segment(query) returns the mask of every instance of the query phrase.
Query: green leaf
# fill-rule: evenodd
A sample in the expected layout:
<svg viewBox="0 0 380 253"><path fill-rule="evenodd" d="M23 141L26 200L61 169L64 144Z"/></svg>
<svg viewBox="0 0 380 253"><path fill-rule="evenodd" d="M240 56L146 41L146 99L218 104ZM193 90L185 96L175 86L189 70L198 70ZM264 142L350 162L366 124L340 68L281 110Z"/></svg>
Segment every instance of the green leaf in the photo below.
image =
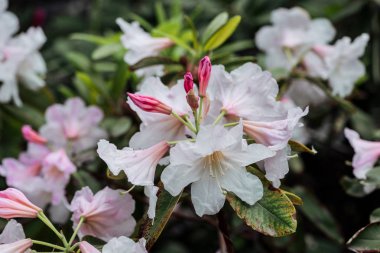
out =
<svg viewBox="0 0 380 253"><path fill-rule="evenodd" d="M295 232L297 227L296 212L295 208L289 198L281 190L273 188L268 180L265 179L263 173L257 169L252 167L248 167L248 171L249 171L257 176L263 181L264 189L264 197L252 206L244 202L234 195L230 194L227 194L227 200L240 218L244 220L246 224L255 230L263 234L275 237L279 237L289 235Z"/></svg>
<svg viewBox="0 0 380 253"><path fill-rule="evenodd" d="M338 229L338 225L334 218L326 208L322 206L322 205L311 193L307 192L304 188L300 187L296 187L293 191L303 199L303 205L299 208L302 212L313 224L330 238L340 243L343 242L342 235Z"/></svg>
<svg viewBox="0 0 380 253"><path fill-rule="evenodd" d="M158 185L160 189L157 195L158 197L156 208L156 214L153 224L152 220L146 217L145 218L140 228L140 236L144 237L147 241L146 247L149 251L159 237L161 233L165 227L173 211L181 196L181 193L177 196L173 197L170 193L165 190L161 181Z"/></svg>
<svg viewBox="0 0 380 253"><path fill-rule="evenodd" d="M362 253L375 253L380 252L380 222L376 222L368 225L361 229L351 238L349 240L347 243L348 248L353 251L355 252Z"/></svg>
<svg viewBox="0 0 380 253"><path fill-rule="evenodd" d="M286 195L294 205L303 205L303 201L302 198L293 193L286 191L282 189L280 189L285 195L286 193Z"/></svg>
<svg viewBox="0 0 380 253"><path fill-rule="evenodd" d="M107 117L102 123L102 127L103 127L109 132L112 137L119 137L126 133L131 127L132 126L132 122L130 118L125 117L121 117L113 118Z"/></svg>
<svg viewBox="0 0 380 253"><path fill-rule="evenodd" d="M293 151L300 152L304 152L315 155L318 152L312 147L311 149L306 146L303 144L294 140L289 140L288 144L289 144L292 150Z"/></svg>
<svg viewBox="0 0 380 253"><path fill-rule="evenodd" d="M76 52L68 52L65 56L68 61L78 69L82 70L87 71L90 69L90 64L91 66L90 60L83 54Z"/></svg>
<svg viewBox="0 0 380 253"><path fill-rule="evenodd" d="M11 105L3 105L4 110L8 113L7 114L11 115L18 120L24 124L26 123L31 125L36 128L39 128L44 122L45 121L44 116L40 111L35 108L25 104L21 107L19 107Z"/></svg>
<svg viewBox="0 0 380 253"><path fill-rule="evenodd" d="M203 33L202 38L202 42L203 44L217 31L224 25L225 25L228 20L228 13L224 12L223 12L219 14L212 20Z"/></svg>
<svg viewBox="0 0 380 253"><path fill-rule="evenodd" d="M158 1L156 1L155 4L155 9L157 20L159 24L164 23L166 19L166 15L162 2Z"/></svg>
<svg viewBox="0 0 380 253"><path fill-rule="evenodd" d="M130 67L131 70L136 70L142 68L163 64L168 65L176 65L180 63L171 59L172 58L157 56L159 57L148 57L141 60L135 64L131 66Z"/></svg>
<svg viewBox="0 0 380 253"><path fill-rule="evenodd" d="M153 32L157 35L159 36L166 37L170 39L177 45L181 47L189 52L194 55L195 55L195 51L188 45L186 41L182 40L182 39L177 37L177 36L164 32L155 29Z"/></svg>
<svg viewBox="0 0 380 253"><path fill-rule="evenodd" d="M245 50L253 47L253 44L251 40L243 40L241 41L233 42L229 44L219 48L213 52L213 59L215 59L225 57L230 55L238 51Z"/></svg>
<svg viewBox="0 0 380 253"><path fill-rule="evenodd" d="M378 186L376 187L380 187L380 166L372 169L366 174L366 182Z"/></svg>
<svg viewBox="0 0 380 253"><path fill-rule="evenodd" d="M199 47L198 37L198 33L195 27L193 22L190 17L186 16L185 15L185 19L189 25L191 29L192 33L192 40L194 49L197 50Z"/></svg>
<svg viewBox="0 0 380 253"><path fill-rule="evenodd" d="M376 222L380 222L380 208L375 209L371 214L370 217L370 222L372 223Z"/></svg>
<svg viewBox="0 0 380 253"><path fill-rule="evenodd" d="M119 43L111 43L113 44L108 44L99 46L98 48L93 51L92 55L92 59L97 60L105 58L110 56L118 52L123 49L122 45Z"/></svg>
<svg viewBox="0 0 380 253"><path fill-rule="evenodd" d="M352 128L356 130L360 135L363 138L368 139L372 139L374 133L376 129L376 125L374 121L375 120L371 118L371 116L364 112L358 109L355 113L351 114L350 121L352 125Z"/></svg>
<svg viewBox="0 0 380 253"><path fill-rule="evenodd" d="M237 15L237 16L232 17L227 23L211 36L207 41L204 48L207 51L209 51L217 48L225 42L233 33L239 24L241 20L241 17Z"/></svg>
<svg viewBox="0 0 380 253"><path fill-rule="evenodd" d="M119 62L118 67L115 73L112 81L111 94L112 98L115 100L121 96L126 87L128 78L130 74L128 67L128 65L122 60L123 61Z"/></svg>
<svg viewBox="0 0 380 253"><path fill-rule="evenodd" d="M133 20L138 22L145 30L150 31L153 29L152 25L145 19L142 17L134 13L129 13L130 18L133 19Z"/></svg>
<svg viewBox="0 0 380 253"><path fill-rule="evenodd" d="M75 33L70 36L70 39L77 40L79 40L94 43L100 45L107 44L108 42L109 41L105 38L100 36L90 34L76 33Z"/></svg>
<svg viewBox="0 0 380 253"><path fill-rule="evenodd" d="M343 188L348 195L355 197L363 197L367 195L369 194L365 191L365 183L360 180L355 178L351 178L347 176L344 176L341 180L340 182Z"/></svg>

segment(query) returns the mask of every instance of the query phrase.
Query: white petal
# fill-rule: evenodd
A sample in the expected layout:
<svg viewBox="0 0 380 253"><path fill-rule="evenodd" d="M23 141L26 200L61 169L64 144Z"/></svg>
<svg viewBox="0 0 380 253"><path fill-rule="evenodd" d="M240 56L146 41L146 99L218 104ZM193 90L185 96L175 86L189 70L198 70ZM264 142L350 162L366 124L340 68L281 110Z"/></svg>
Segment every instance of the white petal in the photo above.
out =
<svg viewBox="0 0 380 253"><path fill-rule="evenodd" d="M240 168L232 168L226 171L226 172L221 178L220 184L224 189L237 195L240 199L244 201L250 205L252 205L262 198L263 194L263 187L261 181L254 175L246 171L245 166Z"/></svg>
<svg viewBox="0 0 380 253"><path fill-rule="evenodd" d="M280 179L283 179L285 175L289 172L288 162L287 155L287 150L285 147L285 149L278 151L277 151L275 156L267 159L264 162L265 169L266 173L266 178L270 181L272 181L272 185L277 188L281 185Z"/></svg>
<svg viewBox="0 0 380 253"><path fill-rule="evenodd" d="M189 184L196 181L200 179L202 172L201 168L195 166L193 167L185 165L170 165L165 168L161 175L161 179L163 183L165 188L171 195L176 196Z"/></svg>
<svg viewBox="0 0 380 253"><path fill-rule="evenodd" d="M3 231L0 235L0 243L3 244L12 243L20 240L25 239L25 234L22 225L17 222L17 221L12 219L8 222Z"/></svg>
<svg viewBox="0 0 380 253"><path fill-rule="evenodd" d="M158 187L154 186L145 186L144 189L144 193L149 199L148 217L151 219L154 219L155 217L157 199L157 193L159 189Z"/></svg>

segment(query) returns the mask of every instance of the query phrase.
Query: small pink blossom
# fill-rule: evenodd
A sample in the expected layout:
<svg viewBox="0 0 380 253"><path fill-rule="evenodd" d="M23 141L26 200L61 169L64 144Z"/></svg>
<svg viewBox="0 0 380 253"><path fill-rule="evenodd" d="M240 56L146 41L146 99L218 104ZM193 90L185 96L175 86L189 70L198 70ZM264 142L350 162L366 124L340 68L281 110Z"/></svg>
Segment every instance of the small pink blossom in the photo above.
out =
<svg viewBox="0 0 380 253"><path fill-rule="evenodd" d="M3 191L0 191L0 217L5 219L18 218L36 218L41 209L30 202L21 191L13 188L9 188Z"/></svg>
<svg viewBox="0 0 380 253"><path fill-rule="evenodd" d="M199 94L201 97L205 97L206 96L206 92L208 85L211 73L211 62L209 57L207 56L205 56L200 62L198 68L199 89Z"/></svg>
<svg viewBox="0 0 380 253"><path fill-rule="evenodd" d="M23 239L12 243L4 244L0 244L0 252L3 253L24 253L29 249L32 247L33 243L31 239Z"/></svg>
<svg viewBox="0 0 380 253"><path fill-rule="evenodd" d="M26 140L33 143L41 144L45 144L47 141L46 139L41 136L28 125L24 125L22 128L22 132L23 136L25 139Z"/></svg>
<svg viewBox="0 0 380 253"><path fill-rule="evenodd" d="M154 178L156 167L160 160L169 150L169 146L167 142L163 141L146 149L137 150L126 147L119 151L114 144L112 144L105 140L100 140L98 144L98 149L97 151L101 159L103 159L107 164L111 172L115 175L118 175L122 169L123 170L132 184L139 185L153 185Z"/></svg>
<svg viewBox="0 0 380 253"><path fill-rule="evenodd" d="M47 155L43 162L43 166L42 171L44 179L48 187L52 193L52 203L55 205L59 204L65 196L65 189L70 179L71 174L75 172L77 167L73 164L67 156L66 152L62 149L60 149Z"/></svg>
<svg viewBox="0 0 380 253"><path fill-rule="evenodd" d="M192 72L187 72L184 76L184 88L187 94L190 90L192 90L194 85L193 81L193 77L191 73Z"/></svg>
<svg viewBox="0 0 380 253"><path fill-rule="evenodd" d="M76 192L72 201L71 205L73 228L77 226L82 216L85 220L78 233L80 239L87 235L93 236L103 240L108 241L114 237L121 236L127 236L131 235L137 222L132 216L135 208L135 202L129 194L120 194L120 191L114 190L107 187L100 191L94 195L93 194L89 187L85 187L81 190Z"/></svg>
<svg viewBox="0 0 380 253"><path fill-rule="evenodd" d="M150 96L128 93L129 98L133 101L133 103L141 109L148 112L159 113L170 115L172 112L172 108L155 98Z"/></svg>
<svg viewBox="0 0 380 253"><path fill-rule="evenodd" d="M79 244L79 246L81 253L102 253L98 250L93 246L87 242L85 241L81 241Z"/></svg>
<svg viewBox="0 0 380 253"><path fill-rule="evenodd" d="M377 161L380 157L380 142L369 141L361 139L358 133L350 129L346 128L344 133L346 137L349 141L355 152L352 163L354 169L353 172L355 176L360 179L365 179L367 174L373 167Z"/></svg>

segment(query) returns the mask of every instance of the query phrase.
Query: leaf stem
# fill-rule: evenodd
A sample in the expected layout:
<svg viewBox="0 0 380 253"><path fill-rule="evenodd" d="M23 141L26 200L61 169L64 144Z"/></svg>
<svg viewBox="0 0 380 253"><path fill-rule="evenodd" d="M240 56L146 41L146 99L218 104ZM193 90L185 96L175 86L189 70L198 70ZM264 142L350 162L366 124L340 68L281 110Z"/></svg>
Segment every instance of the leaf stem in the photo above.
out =
<svg viewBox="0 0 380 253"><path fill-rule="evenodd" d="M41 245L52 248L60 250L65 251L65 248L64 248L60 246L56 245L46 242L36 240L32 240L33 244Z"/></svg>
<svg viewBox="0 0 380 253"><path fill-rule="evenodd" d="M171 114L173 115L171 116L174 116L176 118L182 123L189 128L192 132L196 133L196 129L186 121L180 116L175 112L173 110Z"/></svg>
<svg viewBox="0 0 380 253"><path fill-rule="evenodd" d="M84 222L85 221L85 217L81 216L80 220L75 230L74 229L74 233L72 235L68 244L69 248L71 246L80 228Z"/></svg>

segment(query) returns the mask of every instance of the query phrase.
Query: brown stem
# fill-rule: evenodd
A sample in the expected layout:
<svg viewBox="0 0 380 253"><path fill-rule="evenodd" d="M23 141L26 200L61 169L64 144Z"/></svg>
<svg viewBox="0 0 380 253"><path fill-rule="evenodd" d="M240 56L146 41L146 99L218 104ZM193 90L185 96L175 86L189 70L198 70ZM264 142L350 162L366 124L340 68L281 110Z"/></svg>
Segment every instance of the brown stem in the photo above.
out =
<svg viewBox="0 0 380 253"><path fill-rule="evenodd" d="M217 214L218 221L218 225L220 233L222 234L225 246L225 249L226 253L235 253L234 247L229 235L229 232L227 223L224 211L223 210L219 210L221 211Z"/></svg>

